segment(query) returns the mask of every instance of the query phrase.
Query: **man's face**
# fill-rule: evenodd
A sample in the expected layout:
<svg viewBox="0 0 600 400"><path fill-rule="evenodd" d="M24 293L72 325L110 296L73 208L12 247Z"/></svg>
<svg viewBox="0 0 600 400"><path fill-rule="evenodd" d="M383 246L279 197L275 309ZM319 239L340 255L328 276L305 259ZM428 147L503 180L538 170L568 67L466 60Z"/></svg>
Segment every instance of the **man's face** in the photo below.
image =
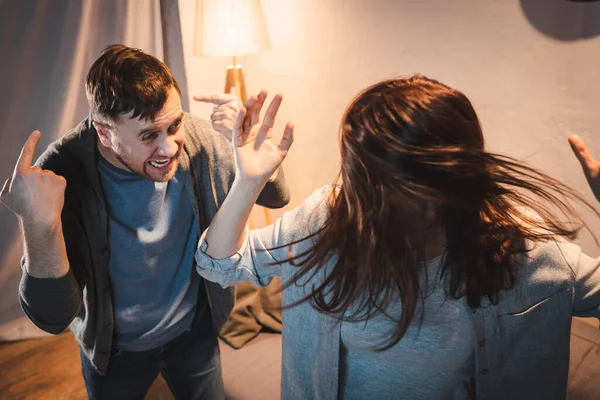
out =
<svg viewBox="0 0 600 400"><path fill-rule="evenodd" d="M171 88L164 106L155 116L154 121L131 118L132 113L120 116L117 120L113 129L106 129L101 125L96 127L99 132L99 151L110 163L120 168L128 170L153 181L161 182L170 180L175 174L178 167L178 156L182 150L185 134L182 124L182 120L184 115L179 94L175 88Z"/></svg>

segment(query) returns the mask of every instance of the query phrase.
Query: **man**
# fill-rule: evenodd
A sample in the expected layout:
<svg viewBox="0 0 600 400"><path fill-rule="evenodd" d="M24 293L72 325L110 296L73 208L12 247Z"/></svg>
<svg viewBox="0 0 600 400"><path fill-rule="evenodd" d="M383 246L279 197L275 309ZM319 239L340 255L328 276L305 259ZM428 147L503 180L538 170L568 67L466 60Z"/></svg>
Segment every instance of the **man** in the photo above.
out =
<svg viewBox="0 0 600 400"><path fill-rule="evenodd" d="M45 151L33 167L31 161L41 133L34 131L24 146L12 176L2 188L1 200L18 216L24 237L23 275L20 287L20 299L24 311L37 326L50 333L58 334L70 326L81 349L82 370L89 398L142 398L158 374L162 373L175 397L181 399L222 399L224 394L216 334L229 315L234 302L234 292L201 279L195 272L193 258L199 234L207 227L235 179L231 145L223 135L229 135L240 105L234 95L195 99L215 103L212 125L183 112L178 85L168 68L155 57L122 45L112 45L107 48L88 71L86 89L91 115ZM290 200L281 170L266 186L257 203L270 207L282 207ZM249 100L248 105L263 103L266 96L265 92Z"/></svg>

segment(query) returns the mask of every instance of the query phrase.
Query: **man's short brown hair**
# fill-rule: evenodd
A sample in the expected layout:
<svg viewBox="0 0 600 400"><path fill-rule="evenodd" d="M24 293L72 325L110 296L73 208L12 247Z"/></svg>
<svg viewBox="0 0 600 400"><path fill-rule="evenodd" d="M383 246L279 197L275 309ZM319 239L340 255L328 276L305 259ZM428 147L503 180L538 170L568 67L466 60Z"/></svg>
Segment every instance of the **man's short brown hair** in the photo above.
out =
<svg viewBox="0 0 600 400"><path fill-rule="evenodd" d="M86 92L92 119L98 122L111 125L123 114L133 113L132 117L141 119L150 120L162 109L167 99L169 91L174 87L180 94L180 89L170 70L163 62L139 49L132 48L119 44L115 44L107 47L91 67L88 73L86 81Z"/></svg>

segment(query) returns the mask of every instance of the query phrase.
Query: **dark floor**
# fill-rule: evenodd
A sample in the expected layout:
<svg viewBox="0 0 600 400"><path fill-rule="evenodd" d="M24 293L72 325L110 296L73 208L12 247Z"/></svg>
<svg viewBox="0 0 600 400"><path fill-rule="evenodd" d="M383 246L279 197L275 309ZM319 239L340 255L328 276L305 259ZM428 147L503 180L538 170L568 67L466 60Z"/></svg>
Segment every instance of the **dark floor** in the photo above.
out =
<svg viewBox="0 0 600 400"><path fill-rule="evenodd" d="M80 363L77 346L71 334L65 333L57 336L11 343L0 344L0 400L25 399L29 400L58 399L85 399L86 395L80 371ZM280 374L281 336L273 334L262 334L240 350L233 350L225 345L221 346L224 378L228 399L233 400L278 400ZM600 329L579 320L573 320L568 400L585 400L600 399ZM173 400L164 380L158 378L147 395L146 400Z"/></svg>

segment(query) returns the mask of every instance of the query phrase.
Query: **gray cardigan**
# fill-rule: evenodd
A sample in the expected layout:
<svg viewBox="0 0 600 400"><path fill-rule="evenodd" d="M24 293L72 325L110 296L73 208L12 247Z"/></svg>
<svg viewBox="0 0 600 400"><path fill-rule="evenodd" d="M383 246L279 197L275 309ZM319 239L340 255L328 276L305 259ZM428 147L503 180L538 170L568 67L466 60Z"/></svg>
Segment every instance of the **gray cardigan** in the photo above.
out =
<svg viewBox="0 0 600 400"><path fill-rule="evenodd" d="M474 388L477 399L564 399L566 394L570 346L570 332L572 316L600 317L600 259L593 259L583 254L577 245L561 241L553 241L533 244L530 252L519 260L519 272L516 288L503 292L499 304L494 306L485 301L483 307L471 310L471 321L474 334L475 370ZM207 245L202 235L196 256L198 271L203 277L227 287L242 281L251 281L256 284L267 285L273 276L282 276L284 283L298 270L289 264L277 264L273 262L287 258L288 246L273 250L267 250L302 238L321 227L328 215L326 199L331 189L326 187L315 192L299 207L285 214L271 226L248 233L241 249L230 258L215 260L204 253ZM337 399L338 387L340 325L335 318L315 311L310 303L306 302L283 311L282 399ZM283 291L283 306L288 305L304 297L312 285L303 286L292 285ZM311 239L292 246L292 254L298 254L310 247ZM307 278L310 283L322 281L327 271L321 275Z"/></svg>
<svg viewBox="0 0 600 400"><path fill-rule="evenodd" d="M105 374L110 360L114 326L114 321L110 279L108 275L109 250L108 243L108 211L96 166L96 132L87 118L58 141L48 147L36 163L40 168L51 170L65 178L67 182L62 218L63 229L70 269L64 277L53 279L34 278L26 273L24 257L22 261L23 273L20 288L20 299L23 310L38 327L50 333L56 334L65 330L69 325L83 351L100 374ZM182 124L186 132L184 148L179 159L180 167L184 174L184 182L200 229L206 228L222 203L233 181L235 170L231 144L219 133L213 130L210 123L186 113ZM227 319L234 304L234 288L223 289L219 286L210 282L205 282L208 299L216 329L219 330ZM269 207L281 207L289 202L289 193L281 170L276 181L266 185L257 203Z"/></svg>

